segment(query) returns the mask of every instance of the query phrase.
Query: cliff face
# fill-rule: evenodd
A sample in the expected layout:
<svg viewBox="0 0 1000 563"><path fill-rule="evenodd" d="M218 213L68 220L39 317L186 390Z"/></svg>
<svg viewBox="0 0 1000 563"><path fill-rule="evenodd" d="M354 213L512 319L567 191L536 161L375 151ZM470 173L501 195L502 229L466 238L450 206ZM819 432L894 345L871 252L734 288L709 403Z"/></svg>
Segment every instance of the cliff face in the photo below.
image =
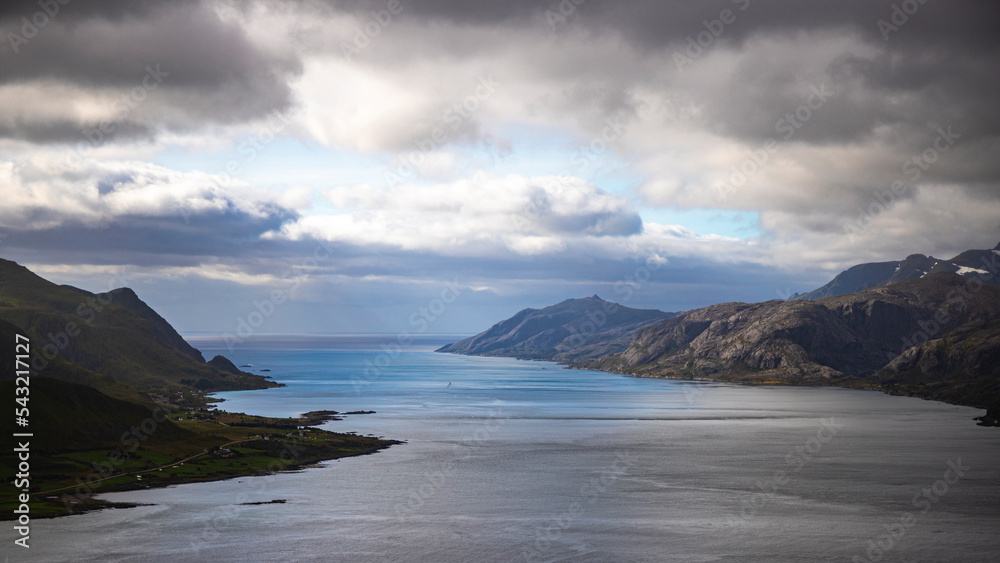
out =
<svg viewBox="0 0 1000 563"><path fill-rule="evenodd" d="M881 382L872 375L912 347L944 336L970 323L1000 320L1000 287L981 285L972 293L966 279L954 274L942 273L903 283L815 301L774 301L756 304L728 303L683 313L670 320L640 330L625 352L587 365L633 375L808 384L870 379L874 385Z"/></svg>
<svg viewBox="0 0 1000 563"><path fill-rule="evenodd" d="M639 328L668 319L675 314L653 310L641 310L629 308L603 300L596 296L582 299L571 299L544 309L525 309L480 334L440 348L438 352L474 355L513 357L527 359L565 361L584 361L617 353L626 349Z"/></svg>
<svg viewBox="0 0 1000 563"><path fill-rule="evenodd" d="M988 321L980 319L970 322L945 336L908 349L875 374L875 378L881 385L899 390L900 392L932 399L993 409L994 426L1000 423L996 419L1000 405L1000 321Z"/></svg>
<svg viewBox="0 0 1000 563"><path fill-rule="evenodd" d="M946 373L962 378L971 379L996 374L1000 369L1000 321L975 320L952 332L946 337L932 340L922 345L912 347L901 354L876 374L884 381L900 381L910 377Z"/></svg>

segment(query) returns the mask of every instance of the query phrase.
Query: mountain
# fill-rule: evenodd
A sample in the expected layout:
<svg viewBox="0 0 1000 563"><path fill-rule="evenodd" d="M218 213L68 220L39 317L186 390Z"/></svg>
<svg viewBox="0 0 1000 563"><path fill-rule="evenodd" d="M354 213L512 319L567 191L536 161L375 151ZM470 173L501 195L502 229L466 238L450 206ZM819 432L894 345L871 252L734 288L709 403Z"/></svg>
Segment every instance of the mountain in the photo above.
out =
<svg viewBox="0 0 1000 563"><path fill-rule="evenodd" d="M151 420L157 420L156 437L159 442L180 441L193 438L193 434L180 428L147 405L111 397L89 386L45 377L31 377L30 382L30 409L31 431L34 435L31 440L32 452L49 453L100 449L111 450L122 447L122 436L145 424L148 429ZM0 432L7 436L24 430L16 428L14 416L8 416L0 420ZM14 397L15 380L2 380L0 384L3 396Z"/></svg>
<svg viewBox="0 0 1000 563"><path fill-rule="evenodd" d="M962 404L987 408L1000 406L1000 365L997 361L1000 312L1000 286L978 284L953 273L942 272L914 280L811 301L772 301L754 304L727 303L690 311L640 330L625 352L580 365L641 376L707 379L767 383L828 384L874 387L927 397L946 397Z"/></svg>
<svg viewBox="0 0 1000 563"><path fill-rule="evenodd" d="M201 352L194 348L181 337L170 324L138 297L132 289L126 287L113 290L109 292L95 296L98 301L107 300L130 311L136 315L150 322L157 340L177 349L186 355L200 362L206 361Z"/></svg>
<svg viewBox="0 0 1000 563"><path fill-rule="evenodd" d="M854 266L837 275L832 281L818 289L798 296L798 299L811 300L827 297L852 293L866 289L870 287L881 285L892 277L900 266L900 262L879 262L862 264Z"/></svg>
<svg viewBox="0 0 1000 563"><path fill-rule="evenodd" d="M31 517L58 516L113 506L92 496L96 493L220 479L293 468L350 455L370 454L395 442L308 429L308 439L286 433L310 421L303 419L274 419L208 410L206 391L275 387L266 377L243 372L221 355L208 361L129 288L98 294L49 282L13 262L0 259L0 339L7 352L0 355L0 396L9 398L17 412L0 420L0 432L31 444L31 478L23 476L24 456L9 447L0 457L0 519L12 519L25 494L31 494ZM238 441L241 449L234 460L211 454ZM15 360L22 353L31 367L29 377ZM30 352L14 348L26 339L30 339Z"/></svg>
<svg viewBox="0 0 1000 563"><path fill-rule="evenodd" d="M641 328L673 317L677 313L667 313L656 310L631 309L602 299L596 295L582 299L570 299L543 309L525 309L480 334L440 348L438 352L472 355L513 357L524 359L566 361L582 361L620 352L626 349L637 331Z"/></svg>
<svg viewBox="0 0 1000 563"><path fill-rule="evenodd" d="M148 402L148 398L134 389L109 376L96 373L66 361L57 356L49 361L42 374L46 378L92 387L111 397L140 403ZM17 342L16 335L25 335L25 331L14 325L0 319L0 342L9 343ZM0 365L0 381L14 380L16 375L14 361L2 361ZM39 373L32 372L33 377Z"/></svg>
<svg viewBox="0 0 1000 563"><path fill-rule="evenodd" d="M243 373L239 368L228 359L223 356L218 355L208 362L208 363L223 372L237 375Z"/></svg>
<svg viewBox="0 0 1000 563"><path fill-rule="evenodd" d="M874 375L880 384L893 386L905 391L932 399L955 403L986 407L991 406L986 399L1000 397L1000 321L987 321L981 319L970 323L942 337L908 349Z"/></svg>
<svg viewBox="0 0 1000 563"><path fill-rule="evenodd" d="M277 385L257 375L220 368L206 362L201 353L189 345L165 320L126 287L98 295L73 287L53 284L14 262L0 259L0 320L9 322L31 338L33 352L32 367L42 375L47 375L52 366L63 361L80 368L72 379L76 382L91 385L113 396L121 396L121 389L113 389L119 383L147 395L159 394L173 396L178 392L189 394L217 390L258 389ZM71 369L63 365L55 374L65 376Z"/></svg>
<svg viewBox="0 0 1000 563"><path fill-rule="evenodd" d="M871 263L856 265L840 273L829 283L813 291L797 296L796 299L811 300L852 293L872 287L888 285L919 279L925 276L942 272L951 272L967 277L975 277L995 274L1000 266L1000 243L993 250L968 250L949 260L944 260L920 254L911 255L902 261ZM1000 276L990 275L986 282L996 285L1000 284Z"/></svg>

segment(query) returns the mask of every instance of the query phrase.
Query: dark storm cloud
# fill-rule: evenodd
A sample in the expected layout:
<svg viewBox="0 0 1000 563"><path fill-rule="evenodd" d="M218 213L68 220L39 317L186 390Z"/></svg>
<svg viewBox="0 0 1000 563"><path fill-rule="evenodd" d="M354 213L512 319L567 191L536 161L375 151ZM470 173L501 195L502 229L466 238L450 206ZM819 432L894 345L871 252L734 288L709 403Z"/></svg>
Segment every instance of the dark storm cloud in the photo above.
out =
<svg viewBox="0 0 1000 563"><path fill-rule="evenodd" d="M8 2L0 3L0 19L17 21L24 17L32 18L34 14L40 11L54 12L53 18L59 21L96 17L112 20L120 20L126 17L141 17L158 10L165 6L189 6L198 4L200 0L88 0L83 2L67 0L42 0L40 1ZM57 3L57 8L51 5Z"/></svg>
<svg viewBox="0 0 1000 563"><path fill-rule="evenodd" d="M422 74L396 89L420 91L427 84L451 80L453 69L493 64L510 86L497 96L499 121L515 122L564 114L567 129L586 121L601 130L607 118L625 110L639 122L645 119L632 98L640 91L700 110L690 120L691 144L708 132L704 153L735 138L749 148L778 134L779 121L809 102L814 87L833 91L791 140L836 150L862 145L880 133L870 152L853 160L795 162L814 176L779 179L742 205L747 209L790 211L766 224L775 231L792 224L790 241L802 232L842 235L841 211L871 204L873 189L883 190L899 176L903 160L930 147L942 127L962 135L959 145L922 176L921 181L959 182L954 217L970 217L961 205L991 209L1000 172L1000 117L994 97L1000 82L1000 3L963 1L772 0L654 1L573 0L531 1L413 0L352 67L382 79L415 68ZM0 89L25 88L23 107L0 108L0 136L36 143L81 142L81 130L97 126L56 96L121 96L141 86L151 67L167 74L141 106L114 120L115 141L155 136L159 130L187 131L260 118L294 103L293 81L303 74L303 57L340 57L340 39L297 45L295 31L282 28L262 46L249 35L262 21L220 18L211 2L100 2L76 0L65 5L25 43L12 44L10 34L22 33L23 19L36 17L38 2L0 6ZM295 212L273 206L257 214L232 209L183 217L108 213L97 225L66 222L45 230L11 230L0 249L18 259L51 264L134 264L138 266L202 266L223 262L250 274L274 274L310 255L318 242L263 239L262 235L295 221ZM548 296L589 295L594 283L613 287L640 264L631 258L596 258L602 249L567 238L569 251L521 257L514 254L447 256L449 245L426 251L406 251L377 244L339 245L337 259L321 266L320 274L349 276L362 288L364 276L433 279L458 278L491 281ZM689 292L683 303L773 298L778 288L799 291L815 288L785 274L764 266L672 258L652 283ZM545 233L612 237L642 234L642 219L631 210L543 216L539 223ZM389 0L305 1L265 4L320 34L334 29L348 40L354 23L314 16L317 9L354 14L363 22ZM67 210L25 205L22 215L40 223L58 222ZM689 40L720 30L685 69L678 69L674 54L691 55ZM924 223L906 217L907 235L939 231L950 219L934 219L929 210ZM403 102L402 119L419 103L455 102L437 91ZM377 139L398 137L407 121L392 119L385 127L396 134L370 135L376 148L393 149ZM382 114L379 94L358 103L359 113ZM934 187L920 186L897 198L900 204L930 193ZM548 89L543 98L516 97L537 83ZM338 84L339 76L323 76L330 92L362 85ZM126 177L93 183L103 196ZM920 6L903 22L893 6ZM481 126L477 119L468 119L452 138ZM670 192L655 203L674 206L677 195ZM222 2L251 13L251 2ZM469 221L469 214L457 214L441 224ZM608 45L607 53L586 49L591 44ZM733 21L718 28L725 9ZM962 197L963 190L979 198L971 203ZM820 262L814 255L802 270ZM790 148L781 158L797 158Z"/></svg>
<svg viewBox="0 0 1000 563"><path fill-rule="evenodd" d="M212 9L195 2L131 3L74 2L61 7L59 12L27 38L22 17L33 18L32 14L7 8L0 16L0 28L5 36L0 45L0 86L38 84L38 96L58 95L47 91L45 84L63 85L96 95L110 95L116 99L145 88L140 107L133 110L135 100L123 107L130 121L144 120L150 131L160 126L181 130L195 129L211 123L240 123L289 107L293 100L288 80L303 71L297 55L266 52L254 44L237 22L223 22ZM29 119L0 119L0 135L37 142L78 141L80 130L99 124L48 115ZM143 125L135 125L132 132L142 132Z"/></svg>
<svg viewBox="0 0 1000 563"><path fill-rule="evenodd" d="M231 208L225 210L172 216L122 215L98 227L69 221L53 228L29 230L12 229L7 231L2 249L5 257L38 263L61 264L91 264L95 265L129 263L138 266L197 266L208 261L247 260L251 262L288 253L288 245L262 240L260 236L297 217L296 213L272 205L253 215ZM32 222L41 222L55 217L51 210L24 208L22 213Z"/></svg>
<svg viewBox="0 0 1000 563"><path fill-rule="evenodd" d="M475 25L520 25L533 20L563 22L556 15L566 18L565 23L584 25L600 31L617 30L638 44L653 49L670 46L704 30L703 21L717 19L723 10L733 11L735 22L726 26L721 40L740 42L757 33L783 33L847 28L859 31L869 39L885 42L877 21L882 20L892 23L893 5L915 4L920 6L900 28L900 33L889 32L890 42L926 46L931 43L978 49L1000 45L1000 38L996 33L1000 6L996 2L919 0L873 2L869 0L819 0L806 3L796 0L713 0L700 2L651 0L553 0L549 1L521 0L506 2L451 0L422 0L403 3L407 17L444 20ZM362 14L386 8L386 0L363 0L359 1L332 1L324 3L339 10Z"/></svg>
<svg viewBox="0 0 1000 563"><path fill-rule="evenodd" d="M89 123L64 119L30 123L20 120L5 123L0 121L0 138L7 138L27 141L38 144L62 143L66 141L80 141L83 129L91 130L99 126L99 123ZM145 125L127 121L112 121L104 124L109 131L113 129L115 140L122 141L142 139L153 137L155 132L152 128Z"/></svg>
<svg viewBox="0 0 1000 563"><path fill-rule="evenodd" d="M1000 2L979 2L828 0L806 3L790 0L718 0L702 2L639 0L625 2L606 0L532 2L464 2L460 0L435 0L406 3L399 19L420 28L428 22L440 21L491 28L535 28L553 33L588 29L596 38L616 34L667 69L676 67L675 55L694 55L692 66L702 62L697 59L730 50L736 57L747 53L749 41L788 41L781 58L762 52L742 60L714 91L693 93L694 101L704 105L706 125L721 134L747 140L762 140L778 135L776 124L807 101L810 85L825 85L838 93L794 137L797 142L836 143L859 141L871 136L878 126L902 127L916 122L960 125L970 139L1000 134L1000 112L995 111L995 93L1000 86L1000 75L994 71L1000 55ZM824 34L852 38L856 45L845 41L840 52L817 68L791 62L807 60ZM609 92L578 92L578 97L591 99L608 114L631 109L623 91L612 88ZM624 84L647 80L644 69L587 60ZM361 16L386 8L385 0L368 0L361 2L330 2L336 9L354 12ZM562 60L549 72L586 75L588 71L572 69ZM706 47L690 45L712 29L719 30ZM682 85L687 77L679 70L670 81ZM539 65L552 53L539 52ZM731 23L719 23L725 10ZM572 77L567 75L567 88L574 88ZM912 143L924 143L919 135Z"/></svg>
<svg viewBox="0 0 1000 563"><path fill-rule="evenodd" d="M873 58L848 51L815 73L816 84L827 80L839 94L796 135L797 142L852 142L872 134L874 126L912 123L915 119L960 125L972 137L996 135L1000 129L1000 120L993 108L993 94L1000 85L995 65L1000 48L1000 2L977 2L833 0L805 3L788 0L715 0L710 2L581 0L496 2L492 1L433 0L405 2L397 20L425 33L429 23L442 21L488 29L510 27L556 32L566 29L590 30L597 36L619 34L629 45L673 68L675 53L687 54L688 41L716 26L725 9L732 19L703 50L706 54L726 49L739 53L750 39L795 37L797 33L847 33L880 52ZM267 53L251 43L238 23L221 21L210 3L178 2L72 2L61 6L49 24L15 54L9 40L0 42L0 85L35 80L52 80L90 88L131 89L140 83L147 65L160 65L169 75L155 103L142 111L147 127L164 126L183 130L211 123L237 123L289 107L293 99L288 80L302 73L301 53ZM805 102L800 70L758 56L740 62L725 86L712 93L699 93L708 125L722 134L747 139L774 137L776 122ZM49 142L75 135L68 123L40 119L3 124L0 135L38 142ZM365 17L387 7L386 0L321 2L312 0L297 4L308 13L318 7ZM35 2L0 8L0 30L18 34L24 17L30 18L41 9ZM607 114L630 108L623 89L600 101ZM919 7L914 14L894 10L894 6ZM225 4L245 9L252 4L234 0ZM810 47L809 37L798 40L807 54ZM643 72L618 66L616 73Z"/></svg>

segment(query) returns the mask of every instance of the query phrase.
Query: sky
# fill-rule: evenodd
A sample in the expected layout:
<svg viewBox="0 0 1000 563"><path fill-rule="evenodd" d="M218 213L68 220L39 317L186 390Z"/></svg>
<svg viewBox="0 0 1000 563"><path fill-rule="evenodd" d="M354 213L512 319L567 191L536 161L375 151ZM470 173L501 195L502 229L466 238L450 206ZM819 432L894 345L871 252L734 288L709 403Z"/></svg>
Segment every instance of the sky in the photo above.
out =
<svg viewBox="0 0 1000 563"><path fill-rule="evenodd" d="M848 266L921 253L947 258L969 248L992 248L1000 239L1000 72L1000 3L975 1L769 0L646 0L476 1L454 0L148 1L46 0L0 5L0 253L50 280L98 292L127 284L183 333L476 333L519 310L595 294L631 307L679 311L726 301L764 301L814 289Z"/></svg>

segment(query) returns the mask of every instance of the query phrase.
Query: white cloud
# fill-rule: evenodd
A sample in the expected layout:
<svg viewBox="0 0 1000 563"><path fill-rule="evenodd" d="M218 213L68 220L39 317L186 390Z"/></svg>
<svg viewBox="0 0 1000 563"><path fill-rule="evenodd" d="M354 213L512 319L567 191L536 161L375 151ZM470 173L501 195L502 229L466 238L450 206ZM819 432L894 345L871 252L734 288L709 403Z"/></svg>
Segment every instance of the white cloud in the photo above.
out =
<svg viewBox="0 0 1000 563"><path fill-rule="evenodd" d="M70 223L98 226L126 216L139 216L176 218L205 213L236 212L250 217L263 218L273 211L273 196L237 180L198 172L183 173L145 162L81 160L67 162L65 158L52 154L41 154L0 164L0 187L6 204L0 208L0 226L17 229L38 230L58 227Z"/></svg>
<svg viewBox="0 0 1000 563"><path fill-rule="evenodd" d="M232 212L259 219L280 212L260 230L239 231L239 241L270 229L267 243L321 238L354 246L376 263L385 247L422 260L430 255L548 260L679 256L803 268L836 268L867 260L980 246L1000 230L994 110L975 105L993 66L906 50L897 40L891 53L876 34L844 23L779 24L763 16L779 5L757 5L681 72L670 57L703 18L693 4L653 6L694 26L647 29L617 25L623 7L591 5L555 32L539 18L505 20L428 16L414 2L356 56L345 58L341 48L369 18L368 11L321 3L250 3L170 6L143 15L118 18L85 17L48 38L52 56L45 58L40 40L12 64L13 79L0 80L0 228L35 231L74 223L96 228L133 215L163 218ZM155 164L162 155L236 152L240 139L260 132L266 116L291 106L298 111L282 134L306 140L310 148L290 157L292 142L273 150L282 156L237 180L210 175L203 159L179 171ZM635 206L758 211L765 236L748 241L696 234L681 226L641 222ZM902 175L901 166L953 121L962 125L960 141L858 234L843 227ZM827 83L837 93L736 188L721 194L717 188L775 136L777 121L807 101L811 88ZM68 166L52 147L85 143L81 129L116 117L154 140L135 145L128 134L115 135ZM162 61L169 78L125 116L120 115L119 97L141 84L146 63ZM568 165L574 150L600 135L609 118L620 118L624 130L590 166ZM529 164L496 166L481 163L485 142L505 147ZM421 157L403 183L383 188L384 174L406 164L416 152ZM602 191L609 162L630 178L614 185L615 195ZM452 120L447 113L472 96L477 106ZM496 91L478 97L483 76L496 80ZM310 157L316 171L287 180ZM564 169L575 175L565 181L547 174ZM304 216L288 223L292 208Z"/></svg>
<svg viewBox="0 0 1000 563"><path fill-rule="evenodd" d="M380 247L411 252L473 258L530 257L551 256L576 260L648 258L661 265L670 255L697 256L709 253L719 260L748 260L747 245L735 239L713 235L701 236L679 225L643 224L627 199L605 193L580 178L551 176L533 177L514 176L497 177L481 172L470 179L428 186L402 185L390 188L377 188L367 185L335 187L326 192L327 199L341 213L304 216L265 237L276 240L299 240L312 238L369 248Z"/></svg>
<svg viewBox="0 0 1000 563"><path fill-rule="evenodd" d="M528 255L555 252L565 248L564 238L583 237L627 237L641 232L641 221L625 199L605 193L579 178L505 176L500 178L479 172L474 177L449 183L426 186L405 184L389 188L377 188L367 185L336 187L327 191L326 198L341 214L307 216L269 236L295 240L310 237L363 245L383 245L409 250L481 254L505 250Z"/></svg>

